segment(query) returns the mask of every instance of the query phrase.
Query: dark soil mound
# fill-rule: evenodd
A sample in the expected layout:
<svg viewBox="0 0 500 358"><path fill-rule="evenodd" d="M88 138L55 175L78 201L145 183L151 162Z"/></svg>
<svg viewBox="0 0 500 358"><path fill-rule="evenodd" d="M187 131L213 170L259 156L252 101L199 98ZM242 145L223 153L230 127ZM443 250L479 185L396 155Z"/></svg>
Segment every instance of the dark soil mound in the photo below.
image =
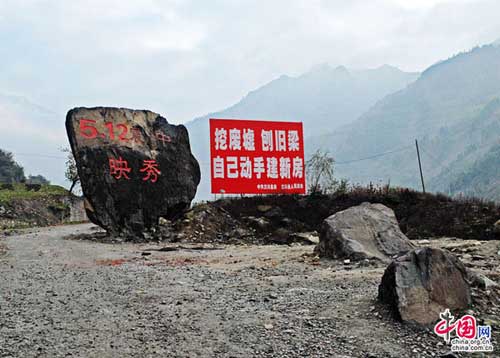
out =
<svg viewBox="0 0 500 358"><path fill-rule="evenodd" d="M322 221L335 213L365 202L380 203L394 210L401 229L410 239L424 239L436 237L456 237L464 239L487 240L499 238L500 234L494 230L494 225L500 216L500 209L498 205L477 200L455 200L443 195L424 194L404 189L383 190L366 188L362 189L357 188L341 195L310 195L306 196L294 195L242 197L221 199L217 201L197 204L181 218L172 221L161 218L159 226L145 233L142 241L237 244L317 244ZM101 232L91 237L79 238L108 242L137 241L137 238L125 237L113 238Z"/></svg>
<svg viewBox="0 0 500 358"><path fill-rule="evenodd" d="M258 217L265 216L270 222L273 230L283 226L283 220L288 223L287 227L293 230L302 231L311 231L319 229L324 219L335 213L360 204L364 202L380 203L394 210L402 231L411 239L423 239L433 237L457 237L465 239L486 240L491 240L500 238L498 233L494 232L494 224L500 217L500 206L494 203L485 202L477 199L455 199L439 194L425 194L407 189L396 189L358 188L343 194L331 195L288 196L257 196L242 198L231 198L219 200L211 204L228 212L235 218L241 220L247 217ZM271 208L267 211L262 210Z"/></svg>

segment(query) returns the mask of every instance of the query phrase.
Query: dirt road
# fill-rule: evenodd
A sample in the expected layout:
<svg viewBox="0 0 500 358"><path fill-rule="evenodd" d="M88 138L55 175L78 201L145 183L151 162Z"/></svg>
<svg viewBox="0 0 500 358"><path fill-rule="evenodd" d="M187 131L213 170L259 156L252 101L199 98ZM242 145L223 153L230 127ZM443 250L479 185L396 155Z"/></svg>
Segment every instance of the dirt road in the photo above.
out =
<svg viewBox="0 0 500 358"><path fill-rule="evenodd" d="M340 262L316 261L310 257L314 246L221 246L211 250L197 250L155 251L163 247L176 245L134 244L108 244L63 239L66 235L91 231L93 226L85 224L48 228L0 239L8 251L0 256L0 357L421 357L438 356L448 350L441 339L426 331L412 329L394 322L376 302L377 286L383 271L382 267L347 266Z"/></svg>

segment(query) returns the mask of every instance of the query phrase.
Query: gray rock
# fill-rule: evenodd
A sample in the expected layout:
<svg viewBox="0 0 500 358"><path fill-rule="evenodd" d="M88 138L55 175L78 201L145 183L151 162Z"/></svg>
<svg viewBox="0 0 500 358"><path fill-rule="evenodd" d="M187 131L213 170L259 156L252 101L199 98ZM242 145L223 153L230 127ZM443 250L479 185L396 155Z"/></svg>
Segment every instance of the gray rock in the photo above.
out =
<svg viewBox="0 0 500 358"><path fill-rule="evenodd" d="M288 229L282 228L277 228L271 235L269 239L269 242L276 244L278 244L287 245L292 243L291 238L291 234L292 234Z"/></svg>
<svg viewBox="0 0 500 358"><path fill-rule="evenodd" d="M302 232L294 233L290 235L290 240L293 242L301 243L305 245L315 245L319 243L319 239L318 234L315 230L314 232Z"/></svg>
<svg viewBox="0 0 500 358"><path fill-rule="evenodd" d="M498 221L497 220L493 226L493 230L500 238L500 218Z"/></svg>
<svg viewBox="0 0 500 358"><path fill-rule="evenodd" d="M262 213L264 213L272 209L273 207L269 205L258 205L257 208L258 211Z"/></svg>
<svg viewBox="0 0 500 358"><path fill-rule="evenodd" d="M266 218L273 219L282 219L284 216L284 214L281 208L279 207L272 207L272 208L266 211L265 211L264 215Z"/></svg>
<svg viewBox="0 0 500 358"><path fill-rule="evenodd" d="M444 250L429 248L423 248L414 250L394 260L385 270L379 289L379 300L389 305L399 319L403 321L425 325L430 324L439 319L439 313L448 308L452 310L463 309L471 305L471 290L467 278L466 269L459 259L452 254Z"/></svg>
<svg viewBox="0 0 500 358"><path fill-rule="evenodd" d="M161 226L167 226L171 224L170 220L168 220L162 217L160 217L158 223Z"/></svg>
<svg viewBox="0 0 500 358"><path fill-rule="evenodd" d="M269 229L271 225L270 224L269 220L265 219L267 218L259 217L249 216L243 218L244 222L248 224L250 226L260 231L265 231Z"/></svg>
<svg viewBox="0 0 500 358"><path fill-rule="evenodd" d="M470 284L474 287L478 287L484 290L487 290L493 287L497 287L498 285L497 283L487 277L483 274L472 270L467 270L468 278Z"/></svg>
<svg viewBox="0 0 500 358"><path fill-rule="evenodd" d="M191 153L188 133L185 126L170 125L164 117L150 111L98 107L96 108L76 108L69 111L66 120L66 127L72 150L75 157L84 195L86 199L85 206L88 217L94 223L104 228L111 234L134 238L142 238L145 230L157 225L159 216L169 219L179 217L190 206L200 180L200 169L197 161Z"/></svg>
<svg viewBox="0 0 500 358"><path fill-rule="evenodd" d="M401 231L394 213L391 209L381 204L364 203L337 213L324 220L320 234L320 241L315 250L321 257L338 258L348 258L354 260L370 259L374 258L386 262L390 262L392 256L404 253L415 247Z"/></svg>

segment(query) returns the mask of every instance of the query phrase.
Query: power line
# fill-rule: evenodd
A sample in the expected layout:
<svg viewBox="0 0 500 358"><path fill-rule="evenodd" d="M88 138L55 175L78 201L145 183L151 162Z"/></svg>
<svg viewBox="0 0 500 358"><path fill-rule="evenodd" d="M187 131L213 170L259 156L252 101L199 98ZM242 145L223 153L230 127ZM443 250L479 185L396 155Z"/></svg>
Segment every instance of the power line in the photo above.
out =
<svg viewBox="0 0 500 358"><path fill-rule="evenodd" d="M339 162L335 161L335 164L347 164L362 161L376 158L395 153L404 151L408 149L413 147L413 145L407 145L409 146L401 147L401 148L386 152L380 153L367 157L360 158L346 161L343 161ZM203 162L199 161L200 166L201 165L210 165L210 163L208 162Z"/></svg>
<svg viewBox="0 0 500 358"><path fill-rule="evenodd" d="M336 161L335 164L339 164L341 165L353 163L361 161L368 160L384 156L395 153L401 152L407 150L414 145L410 145L393 150L376 154L366 157L359 158L345 161ZM46 158L55 159L67 159L66 157L51 155L31 153L18 153L7 150L17 156L26 156ZM200 161L199 160L198 164L205 166L210 165L210 162ZM426 152L426 154L430 154Z"/></svg>
<svg viewBox="0 0 500 358"><path fill-rule="evenodd" d="M409 149L413 147L413 145L408 145L403 147L385 152L379 153L365 157L337 162L336 160L335 164L347 164L354 163L377 158L385 156L391 154L402 152ZM17 156L36 157L42 158L59 159L66 159L68 158L60 156L47 154L27 153L19 153L6 149L10 152ZM210 162L198 161L199 164L205 166L210 164ZM435 159L434 157L430 155L427 151L423 150L426 154Z"/></svg>
<svg viewBox="0 0 500 358"><path fill-rule="evenodd" d="M40 154L30 153L18 153L7 150L8 151L12 153L16 156L27 156L44 158L59 159L66 159L66 157L51 155Z"/></svg>
<svg viewBox="0 0 500 358"><path fill-rule="evenodd" d="M419 148L426 154L427 154L427 156L433 160L438 164L440 164L442 161L438 159L433 155L432 155L426 150L422 147L423 148Z"/></svg>
<svg viewBox="0 0 500 358"><path fill-rule="evenodd" d="M385 152L376 154L371 156L361 158L345 161L337 162L336 160L335 164L348 164L361 161L372 159L376 158L395 153L400 152L413 148L413 145L407 145L409 146L401 147L401 148L390 151Z"/></svg>

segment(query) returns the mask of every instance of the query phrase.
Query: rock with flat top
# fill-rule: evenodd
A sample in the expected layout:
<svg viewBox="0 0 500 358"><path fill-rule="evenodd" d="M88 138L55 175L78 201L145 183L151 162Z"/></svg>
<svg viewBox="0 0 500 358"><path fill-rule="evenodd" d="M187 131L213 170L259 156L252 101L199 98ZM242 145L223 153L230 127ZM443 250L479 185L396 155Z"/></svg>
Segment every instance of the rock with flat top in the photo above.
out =
<svg viewBox="0 0 500 358"><path fill-rule="evenodd" d="M362 203L363 204L338 212L324 220L321 230L319 243L315 249L316 253L323 257L355 260L376 259L386 262L390 262L392 257L407 252L415 247L401 231L393 210L381 204Z"/></svg>

